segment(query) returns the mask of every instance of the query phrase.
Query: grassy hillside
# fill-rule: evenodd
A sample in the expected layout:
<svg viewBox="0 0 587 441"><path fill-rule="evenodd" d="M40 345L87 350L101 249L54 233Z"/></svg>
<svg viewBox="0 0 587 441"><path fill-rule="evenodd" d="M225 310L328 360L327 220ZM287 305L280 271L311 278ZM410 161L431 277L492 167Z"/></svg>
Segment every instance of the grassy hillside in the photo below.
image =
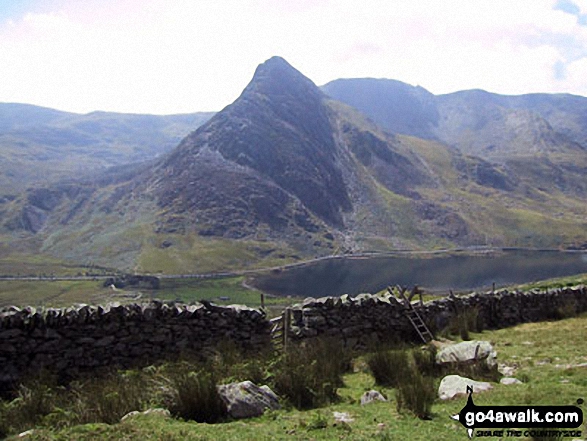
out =
<svg viewBox="0 0 587 441"><path fill-rule="evenodd" d="M94 171L114 165L149 159L165 153L177 145L182 138L209 119L214 114L203 112L191 114L166 116L123 114L108 112L93 112L85 115L63 112L29 105L0 103L0 161L3 165L0 175L0 196L14 195L32 185L45 184L66 178L79 178L90 170Z"/></svg>
<svg viewBox="0 0 587 441"><path fill-rule="evenodd" d="M339 399L334 403L311 410L299 410L286 406L283 410L268 412L262 417L219 424L209 424L165 418L157 415L139 416L114 424L96 423L62 427L51 427L51 421L65 421L57 412L50 418L45 418L41 424L45 428L36 428L26 439L36 440L85 439L114 440L118 439L137 440L183 439L192 440L310 440L431 440L466 440L465 429L449 417L461 411L467 400L463 397L444 402L436 399L432 405L431 420L422 420L405 411L398 412L395 389L376 385L363 355L354 359L352 372L343 375L344 386L338 389ZM475 405L575 405L578 399L587 396L587 383L583 367L573 367L586 362L587 343L585 339L568 337L587 326L587 315L579 317L553 322L524 324L512 328L472 334L473 339L492 341L497 352L499 362L517 368L516 377L523 380L524 384L509 386L495 383L493 390L475 395ZM378 402L365 406L358 404L363 392L375 388L388 397L389 402ZM334 412L345 413L352 420L344 423L335 420ZM524 437L509 437L513 440L529 439ZM103 385L107 390L111 385L107 383ZM95 402L101 402L98 394ZM438 386L439 377L434 381Z"/></svg>

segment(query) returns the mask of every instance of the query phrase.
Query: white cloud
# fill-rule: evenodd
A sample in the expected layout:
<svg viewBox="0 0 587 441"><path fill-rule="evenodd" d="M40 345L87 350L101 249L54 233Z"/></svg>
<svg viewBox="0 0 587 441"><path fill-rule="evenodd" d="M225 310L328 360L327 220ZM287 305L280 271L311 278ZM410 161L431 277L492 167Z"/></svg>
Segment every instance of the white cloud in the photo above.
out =
<svg viewBox="0 0 587 441"><path fill-rule="evenodd" d="M269 0L176 0L172 2L160 0L53 0L21 16L13 16L0 27L0 101L27 102L76 111L107 110L164 113L217 110L234 100L250 79L256 65L273 55L280 55L318 84L342 77L386 77L420 85L438 94L469 88L481 88L498 93L553 92L587 93L581 74L586 72L587 28L578 24L575 16L555 9L551 0L444 0L440 2L409 0L359 2L352 0L289 1ZM554 70L557 64L566 67L566 78L557 80Z"/></svg>

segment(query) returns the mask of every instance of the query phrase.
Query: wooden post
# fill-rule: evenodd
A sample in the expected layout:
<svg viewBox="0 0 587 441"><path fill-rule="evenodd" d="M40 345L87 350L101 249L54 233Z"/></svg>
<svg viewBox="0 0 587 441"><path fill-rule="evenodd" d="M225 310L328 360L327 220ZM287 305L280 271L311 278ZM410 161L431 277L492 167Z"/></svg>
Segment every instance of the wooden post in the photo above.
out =
<svg viewBox="0 0 587 441"><path fill-rule="evenodd" d="M283 321L283 342L284 352L288 351L287 350L289 338L290 329L291 315L291 311L290 307L287 307L284 312Z"/></svg>
<svg viewBox="0 0 587 441"><path fill-rule="evenodd" d="M265 307L265 295L262 291L260 294L261 300L261 307L264 311Z"/></svg>

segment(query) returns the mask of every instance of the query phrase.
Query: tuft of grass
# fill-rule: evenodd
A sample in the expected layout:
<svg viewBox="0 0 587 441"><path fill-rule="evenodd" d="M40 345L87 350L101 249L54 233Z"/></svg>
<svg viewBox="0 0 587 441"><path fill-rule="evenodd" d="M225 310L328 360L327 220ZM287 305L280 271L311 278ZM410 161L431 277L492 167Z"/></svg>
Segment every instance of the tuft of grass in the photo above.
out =
<svg viewBox="0 0 587 441"><path fill-rule="evenodd" d="M60 415L66 418L73 418L77 424L100 423L113 424L119 422L121 418L129 412L145 410L148 406L150 392L147 378L139 371L127 371L110 373L105 376L92 378L71 383L69 396L72 400L70 412L58 408L54 410L52 418L58 421Z"/></svg>
<svg viewBox="0 0 587 441"><path fill-rule="evenodd" d="M423 350L417 349L379 350L367 356L367 363L378 385L396 388L396 405L398 413L408 412L421 419L430 419L432 405L436 397L436 391L434 379L430 374L435 373L435 350L431 348Z"/></svg>
<svg viewBox="0 0 587 441"><path fill-rule="evenodd" d="M413 359L416 367L419 372L426 376L435 377L439 375L439 370L436 361L437 347L429 343L425 348L421 349L414 349L412 352Z"/></svg>
<svg viewBox="0 0 587 441"><path fill-rule="evenodd" d="M408 358L408 351L401 349L399 350L379 350L368 355L366 360L370 370L375 380L376 384L388 387L397 387L409 373L410 368Z"/></svg>
<svg viewBox="0 0 587 441"><path fill-rule="evenodd" d="M43 374L27 383L20 385L15 398L10 401L2 401L0 407L0 437L4 437L11 433L17 433L41 424L46 416L50 414L55 408L61 405L62 401L60 394L56 391L56 384L54 378Z"/></svg>
<svg viewBox="0 0 587 441"><path fill-rule="evenodd" d="M316 412L313 416L309 423L307 424L306 428L308 431L324 429L328 427L328 420L326 416L321 412Z"/></svg>
<svg viewBox="0 0 587 441"><path fill-rule="evenodd" d="M215 423L220 421L227 417L227 409L217 390L217 379L214 372L202 370L198 371L180 370L171 377L170 384L170 399L168 403L168 407L172 415L187 420L193 420L200 423Z"/></svg>
<svg viewBox="0 0 587 441"><path fill-rule="evenodd" d="M321 406L338 401L337 389L344 386L343 375L349 368L350 360L344 352L340 342L320 339L314 341L300 344L292 344L287 349L277 360L273 366L273 382L276 392L287 399L293 406L299 409L306 409Z"/></svg>
<svg viewBox="0 0 587 441"><path fill-rule="evenodd" d="M406 410L413 414L420 419L431 419L432 415L432 405L436 397L436 390L434 378L422 375L418 369L412 369L408 375L401 381L396 390L396 403L398 412L401 413Z"/></svg>

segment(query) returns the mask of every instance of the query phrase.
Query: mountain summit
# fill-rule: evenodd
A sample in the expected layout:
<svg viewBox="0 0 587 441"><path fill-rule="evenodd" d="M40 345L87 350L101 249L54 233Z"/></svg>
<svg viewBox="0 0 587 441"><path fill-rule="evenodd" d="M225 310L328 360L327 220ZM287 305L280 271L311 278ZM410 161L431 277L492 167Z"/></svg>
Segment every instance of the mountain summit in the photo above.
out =
<svg viewBox="0 0 587 441"><path fill-rule="evenodd" d="M351 209L351 205L340 170L336 166L336 149L326 107L323 102L325 97L315 85L281 58L274 57L259 66L252 80L237 100L215 116L206 124L185 139L165 162L164 167L173 166L175 172L171 177L175 189L182 184L174 179L178 177L182 182L197 177L200 171L185 169L188 164L196 164L198 160L213 153L219 166L228 167L235 173L243 174L272 186L276 184L290 195L294 196L310 211L331 225L342 226L342 211ZM233 176L230 182L235 184Z"/></svg>
<svg viewBox="0 0 587 441"><path fill-rule="evenodd" d="M555 246L587 242L587 211L580 169L547 180L541 179L553 164L542 164L537 156L532 169L520 174L512 170L516 162L493 162L433 139L437 129L445 122L433 96L422 89L387 81L341 82L324 90L343 94L349 86L379 91L372 98L386 90L389 97L400 93L376 118L390 115L388 129L403 128L405 134L386 132L351 106L333 100L282 58L274 57L259 65L240 97L182 140L174 150L150 163L114 168L93 177L44 188L32 189L18 199L0 205L4 233L15 236L15 248L26 243L58 257L140 271L183 273L276 264L312 257L351 252L434 248L479 245L524 246ZM517 119L509 112L506 121L527 144L523 111ZM546 134L550 126L535 118L535 127ZM456 121L462 119L456 108L449 115ZM547 135L531 139L549 141Z"/></svg>
<svg viewBox="0 0 587 441"><path fill-rule="evenodd" d="M311 97L316 101L322 100L323 95L313 82L293 67L284 59L278 56L274 56L258 66L250 83L244 90L242 96L245 96L252 93L261 95L270 96L279 101L283 100L287 102L298 97Z"/></svg>

